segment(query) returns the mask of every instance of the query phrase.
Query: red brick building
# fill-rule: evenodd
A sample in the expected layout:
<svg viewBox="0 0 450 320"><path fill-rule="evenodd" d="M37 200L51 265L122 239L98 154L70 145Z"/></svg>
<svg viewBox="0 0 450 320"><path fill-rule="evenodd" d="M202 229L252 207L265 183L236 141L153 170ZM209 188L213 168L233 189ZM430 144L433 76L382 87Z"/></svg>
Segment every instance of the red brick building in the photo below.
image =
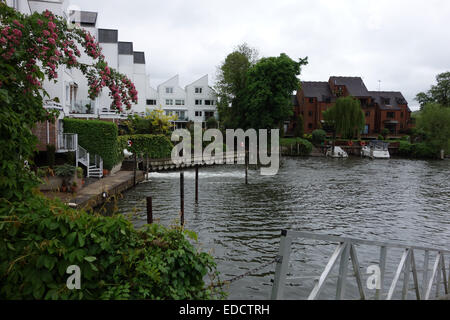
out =
<svg viewBox="0 0 450 320"><path fill-rule="evenodd" d="M299 115L303 115L304 129L304 133L312 133L315 129L320 129L323 118L322 112L333 106L336 100L340 97L352 96L360 100L362 108L366 117L366 126L363 132L364 137L377 136L386 128L390 131L391 135L400 135L413 126L411 120L411 111L406 100L400 92L380 92L368 91L363 81L360 77L330 77L329 82L302 82L294 101L294 120L289 124L288 133L293 131L297 124Z"/></svg>

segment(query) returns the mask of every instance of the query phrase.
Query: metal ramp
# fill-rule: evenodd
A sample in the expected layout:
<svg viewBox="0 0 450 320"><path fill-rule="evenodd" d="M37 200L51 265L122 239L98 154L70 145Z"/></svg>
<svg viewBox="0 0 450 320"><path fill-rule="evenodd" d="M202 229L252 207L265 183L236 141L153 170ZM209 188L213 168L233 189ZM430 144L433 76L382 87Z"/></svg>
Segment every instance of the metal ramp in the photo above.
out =
<svg viewBox="0 0 450 320"><path fill-rule="evenodd" d="M361 246L367 246L371 247L379 252L379 259L372 267L380 272L373 273L377 284L374 299L379 300L383 299L390 300L396 299L395 294L400 281L402 285L401 300L407 300L409 291L413 291L416 299L421 300L439 299L449 295L450 287L450 278L447 278L447 271L445 263L445 259L450 256L450 251L432 248L406 245L394 243L364 240L302 232L288 231L282 231L278 260L275 271L275 276L271 296L272 300L284 299L284 295L293 241L299 239L306 239L338 244L334 252L328 261L323 272L316 280L315 284L307 298L309 300L317 300L330 278L334 267L339 264L336 286L335 300L345 299L347 279L350 275L355 277L360 299L365 300L371 299L366 285L370 277L364 281L362 268L358 260L357 248ZM387 271L386 266L389 251L401 250L401 258L394 271L392 281L387 291L385 287ZM423 252L423 267L420 271L417 267L415 253ZM353 273L348 275L350 261ZM413 287L410 287L411 275ZM430 258L433 262L430 269ZM435 293L433 296L433 288L435 288ZM443 295L440 294L443 287Z"/></svg>

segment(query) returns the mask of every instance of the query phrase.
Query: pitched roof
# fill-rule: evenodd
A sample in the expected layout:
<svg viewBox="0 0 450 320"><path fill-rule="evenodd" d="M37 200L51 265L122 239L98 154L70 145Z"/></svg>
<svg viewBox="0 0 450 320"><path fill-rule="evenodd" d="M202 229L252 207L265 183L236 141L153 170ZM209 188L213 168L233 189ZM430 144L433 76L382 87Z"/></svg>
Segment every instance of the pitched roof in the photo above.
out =
<svg viewBox="0 0 450 320"><path fill-rule="evenodd" d="M361 77L340 77L332 76L331 78L330 76L330 81L334 83L336 85L345 85L350 95L354 96L355 97L369 97L370 95Z"/></svg>
<svg viewBox="0 0 450 320"><path fill-rule="evenodd" d="M98 29L98 39L99 43L117 43L118 41L118 30L108 29Z"/></svg>
<svg viewBox="0 0 450 320"><path fill-rule="evenodd" d="M134 57L134 64L145 64L145 53L143 52L135 52L133 53Z"/></svg>
<svg viewBox="0 0 450 320"><path fill-rule="evenodd" d="M408 104L401 92L379 91L373 91L368 93L374 98L375 102L379 105L381 110L390 110L397 111L402 109L398 106L401 105L406 105Z"/></svg>
<svg viewBox="0 0 450 320"><path fill-rule="evenodd" d="M332 97L332 93L328 82L301 82L302 89L305 97L312 98L316 98L320 101L324 101L326 98L330 98Z"/></svg>
<svg viewBox="0 0 450 320"><path fill-rule="evenodd" d="M74 19L72 22L80 23L82 27L83 26L90 26L92 27L96 25L98 13L97 12L81 11L71 11L71 13L75 13L74 15Z"/></svg>
<svg viewBox="0 0 450 320"><path fill-rule="evenodd" d="M121 55L133 55L133 42L118 42L118 54Z"/></svg>

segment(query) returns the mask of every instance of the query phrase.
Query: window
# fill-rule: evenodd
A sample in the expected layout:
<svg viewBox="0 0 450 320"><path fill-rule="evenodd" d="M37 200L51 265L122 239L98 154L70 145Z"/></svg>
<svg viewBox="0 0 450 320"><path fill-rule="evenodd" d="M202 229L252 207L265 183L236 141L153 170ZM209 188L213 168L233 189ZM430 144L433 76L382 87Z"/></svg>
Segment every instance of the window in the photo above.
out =
<svg viewBox="0 0 450 320"><path fill-rule="evenodd" d="M166 87L166 94L173 94L173 87Z"/></svg>
<svg viewBox="0 0 450 320"><path fill-rule="evenodd" d="M202 115L202 111L195 111L195 116L197 117L201 117Z"/></svg>
<svg viewBox="0 0 450 320"><path fill-rule="evenodd" d="M166 99L166 105L173 105L173 100L171 99Z"/></svg>
<svg viewBox="0 0 450 320"><path fill-rule="evenodd" d="M331 103L331 99L332 98L328 97L325 99L325 103Z"/></svg>
<svg viewBox="0 0 450 320"><path fill-rule="evenodd" d="M195 100L195 105L202 105L202 100Z"/></svg>
<svg viewBox="0 0 450 320"><path fill-rule="evenodd" d="M215 103L215 101L213 100L205 100L205 105L214 105Z"/></svg>
<svg viewBox="0 0 450 320"><path fill-rule="evenodd" d="M309 111L308 114L311 118L313 116L313 112L311 111Z"/></svg>
<svg viewBox="0 0 450 320"><path fill-rule="evenodd" d="M175 105L185 105L185 100L175 100Z"/></svg>
<svg viewBox="0 0 450 320"><path fill-rule="evenodd" d="M391 118L391 119L395 118L395 113L393 112L388 112L387 114L387 118Z"/></svg>
<svg viewBox="0 0 450 320"><path fill-rule="evenodd" d="M204 88L198 87L195 88L195 93L197 94L201 94L202 93L202 89Z"/></svg>
<svg viewBox="0 0 450 320"><path fill-rule="evenodd" d="M390 105L390 98L382 98L382 103L386 105Z"/></svg>
<svg viewBox="0 0 450 320"><path fill-rule="evenodd" d="M309 98L309 103L314 103L314 98Z"/></svg>
<svg viewBox="0 0 450 320"><path fill-rule="evenodd" d="M311 123L309 123L308 126L309 129L312 129L313 128L313 124Z"/></svg>
<svg viewBox="0 0 450 320"><path fill-rule="evenodd" d="M157 105L156 100L154 100L148 99L147 101L146 99L146 104L149 105L156 105L156 103Z"/></svg>
<svg viewBox="0 0 450 320"><path fill-rule="evenodd" d="M370 112L366 112L365 115L366 117L370 117Z"/></svg>
<svg viewBox="0 0 450 320"><path fill-rule="evenodd" d="M401 118L405 117L404 116L404 114L405 113L401 112Z"/></svg>

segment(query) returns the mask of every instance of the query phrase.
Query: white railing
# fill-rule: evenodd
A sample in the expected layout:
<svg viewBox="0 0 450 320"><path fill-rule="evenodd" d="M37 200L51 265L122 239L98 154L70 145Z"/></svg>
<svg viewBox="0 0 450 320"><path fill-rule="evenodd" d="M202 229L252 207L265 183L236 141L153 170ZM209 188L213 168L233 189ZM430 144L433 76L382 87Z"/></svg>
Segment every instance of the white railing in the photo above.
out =
<svg viewBox="0 0 450 320"><path fill-rule="evenodd" d="M384 298L388 300L394 299L395 291L401 277L403 276L403 280L400 299L407 300L409 291L413 290L416 300L427 300L441 297L441 290L442 286L444 295L448 295L450 290L450 283L445 262L450 255L450 251L427 247L414 246L388 242L372 241L294 231L282 231L281 241L272 292L272 299L283 299L284 290L286 285L292 245L295 239L307 239L339 244L326 265L324 270L320 277L305 277L292 278L289 280L300 279L312 279L316 281L307 300L314 300L318 299L326 284L332 278L331 273L335 266L339 266L336 285L336 300L345 299L345 294L349 265L351 263L360 298L365 301L370 296L364 286L365 282L357 254L357 248L361 246L378 249L379 253L379 260L371 259L372 263L377 263L369 267L378 269L379 273L375 279L377 284L375 288L375 299L379 300ZM402 254L399 263L389 263L393 268L393 277L388 291L384 292L386 282L390 281L387 277L387 271L388 251L398 251ZM420 270L416 265L419 252L423 253L423 266ZM413 288L410 287L411 274L413 279ZM422 273L419 284L418 272ZM430 259L434 260L432 264L430 269ZM436 291L433 296L433 287Z"/></svg>

